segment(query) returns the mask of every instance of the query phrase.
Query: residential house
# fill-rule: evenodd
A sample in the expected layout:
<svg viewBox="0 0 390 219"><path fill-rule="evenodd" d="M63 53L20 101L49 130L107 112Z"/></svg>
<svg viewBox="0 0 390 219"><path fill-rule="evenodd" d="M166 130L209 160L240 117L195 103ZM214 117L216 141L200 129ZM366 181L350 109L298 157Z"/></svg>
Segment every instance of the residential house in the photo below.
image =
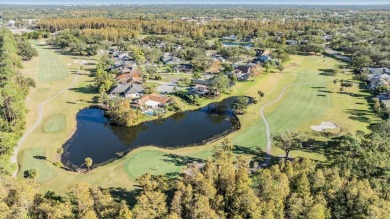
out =
<svg viewBox="0 0 390 219"><path fill-rule="evenodd" d="M146 95L141 98L140 99L133 102L132 103L133 106L146 110L147 109L154 109L163 107L168 104L169 104L171 100L170 98L163 95L153 94L148 94L150 95Z"/></svg>
<svg viewBox="0 0 390 219"><path fill-rule="evenodd" d="M297 45L298 42L295 40L286 40L285 44L286 42L286 45Z"/></svg>
<svg viewBox="0 0 390 219"><path fill-rule="evenodd" d="M308 40L303 40L299 43L303 44L307 44L311 42Z"/></svg>
<svg viewBox="0 0 390 219"><path fill-rule="evenodd" d="M16 21L14 20L9 20L8 23L8 27L14 28L16 23Z"/></svg>
<svg viewBox="0 0 390 219"><path fill-rule="evenodd" d="M384 107L387 109L390 109L390 100L386 99L387 100L381 100L381 103L383 106Z"/></svg>
<svg viewBox="0 0 390 219"><path fill-rule="evenodd" d="M209 80L199 79L193 79L192 82L192 84L196 86L197 85L202 85L207 86L211 83L210 82Z"/></svg>
<svg viewBox="0 0 390 219"><path fill-rule="evenodd" d="M110 95L111 97L115 97L132 98L139 98L143 95L144 89L141 84L133 84L129 83L127 84L123 84L119 83L117 86L110 91Z"/></svg>
<svg viewBox="0 0 390 219"><path fill-rule="evenodd" d="M253 38L252 37L248 35L249 36L245 36L242 40L244 42L250 42L248 43L253 42Z"/></svg>
<svg viewBox="0 0 390 219"><path fill-rule="evenodd" d="M256 67L258 65L251 63L250 64L240 65L236 65L234 66L235 70L228 75L235 75L238 81L244 81L248 80L251 75L252 68Z"/></svg>
<svg viewBox="0 0 390 219"><path fill-rule="evenodd" d="M217 61L224 62L227 60L220 55L218 55L214 54L216 55L212 55L213 60Z"/></svg>
<svg viewBox="0 0 390 219"><path fill-rule="evenodd" d="M260 62L264 63L268 61L271 61L273 59L268 55L263 55L259 57L256 59Z"/></svg>
<svg viewBox="0 0 390 219"><path fill-rule="evenodd" d="M238 65L234 65L234 68L239 70L243 73L248 74L252 73L250 72L251 68L256 66L256 64L250 63L251 64Z"/></svg>
<svg viewBox="0 0 390 219"><path fill-rule="evenodd" d="M196 85L192 87L188 90L188 94L193 95L203 96L209 93L208 87L209 86L205 85L196 84Z"/></svg>
<svg viewBox="0 0 390 219"><path fill-rule="evenodd" d="M390 74L390 69L386 67L381 67L383 68L369 68L369 73L374 75L389 74Z"/></svg>
<svg viewBox="0 0 390 219"><path fill-rule="evenodd" d="M232 35L228 36L222 37L223 40L234 41L238 40L237 39L236 35Z"/></svg>
<svg viewBox="0 0 390 219"><path fill-rule="evenodd" d="M258 57L263 55L270 56L271 55L271 51L269 50L257 49L256 52L256 56Z"/></svg>
<svg viewBox="0 0 390 219"><path fill-rule="evenodd" d="M111 66L107 69L109 70L118 69L124 67L125 63L121 61L115 61L115 63Z"/></svg>
<svg viewBox="0 0 390 219"><path fill-rule="evenodd" d="M129 61L134 60L133 57L132 57L127 53L122 53L118 55L118 59L122 61Z"/></svg>
<svg viewBox="0 0 390 219"><path fill-rule="evenodd" d="M180 64L174 67L174 71L179 72L188 73L192 71L192 64Z"/></svg>
<svg viewBox="0 0 390 219"><path fill-rule="evenodd" d="M124 68L120 73L116 74L116 77L115 77L118 83L125 84L131 83L134 84L142 84L142 71L140 70L129 70L128 68Z"/></svg>
<svg viewBox="0 0 390 219"><path fill-rule="evenodd" d="M326 35L322 36L322 39L326 41L330 41L334 38L333 37L332 35Z"/></svg>
<svg viewBox="0 0 390 219"><path fill-rule="evenodd" d="M156 47L160 48L164 48L166 45L166 43L164 42L157 42L156 45Z"/></svg>
<svg viewBox="0 0 390 219"><path fill-rule="evenodd" d="M142 85L140 84L135 84L131 85L128 89L126 89L124 93L125 97L132 98L138 98L142 97L143 93L144 93L144 89Z"/></svg>
<svg viewBox="0 0 390 219"><path fill-rule="evenodd" d="M368 75L369 85L370 89L374 90L375 89L380 86L386 86L390 88L390 75L386 73L378 75L376 74L372 74Z"/></svg>
<svg viewBox="0 0 390 219"><path fill-rule="evenodd" d="M174 56L169 54L168 56L168 54L164 54L164 55L161 59L161 61L165 64L180 64L180 60L181 62L180 58Z"/></svg>
<svg viewBox="0 0 390 219"><path fill-rule="evenodd" d="M235 69L234 71L228 73L228 74L231 78L233 76L237 78L237 79L241 77L241 76L246 73L244 73L240 70L239 69Z"/></svg>

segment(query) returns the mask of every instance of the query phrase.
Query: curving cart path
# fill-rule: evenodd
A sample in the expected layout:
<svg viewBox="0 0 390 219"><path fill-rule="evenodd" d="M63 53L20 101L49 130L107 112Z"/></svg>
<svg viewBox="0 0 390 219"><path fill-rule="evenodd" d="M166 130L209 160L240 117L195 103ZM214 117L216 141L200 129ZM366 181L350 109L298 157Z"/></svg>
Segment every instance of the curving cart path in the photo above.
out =
<svg viewBox="0 0 390 219"><path fill-rule="evenodd" d="M63 94L66 91L73 87L77 81L80 75L80 69L78 69L77 74L69 85L65 88L61 90L57 93L41 102L38 106L38 116L35 122L30 128L26 130L21 138L18 143L17 147L14 148L14 152L12 157L11 158L11 163L13 163L17 164L17 156L19 151L20 147L25 140L39 125L42 122L43 118L43 110L46 104ZM19 166L17 165L17 170L13 173L13 177L17 177L16 176L19 170Z"/></svg>
<svg viewBox="0 0 390 219"><path fill-rule="evenodd" d="M276 103L277 102L282 98L288 88L293 86L302 85L312 84L319 83L325 83L328 81L318 81L320 82L315 82L297 83L291 84L284 87L278 97L274 100L263 105L260 110L260 114L264 124L265 125L267 142L266 147L266 152L268 156L267 157L266 159L267 163L269 159L269 155L271 154L272 143L272 139L271 134L270 125L264 113L264 111L266 107Z"/></svg>

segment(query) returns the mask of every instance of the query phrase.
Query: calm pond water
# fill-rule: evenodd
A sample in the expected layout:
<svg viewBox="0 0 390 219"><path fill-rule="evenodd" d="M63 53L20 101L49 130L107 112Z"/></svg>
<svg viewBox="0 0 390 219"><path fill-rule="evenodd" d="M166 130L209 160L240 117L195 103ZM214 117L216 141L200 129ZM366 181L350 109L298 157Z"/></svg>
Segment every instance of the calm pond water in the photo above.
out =
<svg viewBox="0 0 390 219"><path fill-rule="evenodd" d="M239 129L239 122L233 113L230 107L235 97L228 98L220 102L211 104L198 110L177 113L165 119L146 122L133 127L120 127L110 125L104 115L104 111L100 109L92 108L81 110L77 115L77 129L73 136L65 143L64 148L65 153L62 158L63 163L68 167L81 166L84 162L85 158L90 157L96 165L107 163L115 159L131 150L142 146L153 145L164 148L184 147L204 143L217 137L220 137L233 131Z"/></svg>

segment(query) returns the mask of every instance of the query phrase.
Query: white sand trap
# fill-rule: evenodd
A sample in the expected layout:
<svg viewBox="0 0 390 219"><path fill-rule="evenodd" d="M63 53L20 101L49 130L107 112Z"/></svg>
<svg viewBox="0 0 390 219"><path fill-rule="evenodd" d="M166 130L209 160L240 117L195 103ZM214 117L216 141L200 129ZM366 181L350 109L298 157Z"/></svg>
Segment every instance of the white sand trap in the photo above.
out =
<svg viewBox="0 0 390 219"><path fill-rule="evenodd" d="M89 62L84 60L79 63L83 65L89 64L87 63Z"/></svg>
<svg viewBox="0 0 390 219"><path fill-rule="evenodd" d="M45 45L47 43L43 41L41 41L37 43L39 44L37 45Z"/></svg>
<svg viewBox="0 0 390 219"><path fill-rule="evenodd" d="M312 129L316 131L323 131L327 129L336 129L337 127L337 125L331 122L321 122L321 125L315 126L311 126L311 130Z"/></svg>
<svg viewBox="0 0 390 219"><path fill-rule="evenodd" d="M74 60L73 63L79 63L81 61L79 60Z"/></svg>
<svg viewBox="0 0 390 219"><path fill-rule="evenodd" d="M69 66L70 66L73 64L71 63L66 64Z"/></svg>

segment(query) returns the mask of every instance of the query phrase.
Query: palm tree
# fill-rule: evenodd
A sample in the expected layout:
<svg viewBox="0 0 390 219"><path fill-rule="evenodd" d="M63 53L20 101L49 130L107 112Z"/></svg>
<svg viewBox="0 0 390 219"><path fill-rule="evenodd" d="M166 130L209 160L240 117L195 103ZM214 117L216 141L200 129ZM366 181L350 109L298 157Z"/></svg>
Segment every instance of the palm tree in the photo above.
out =
<svg viewBox="0 0 390 219"><path fill-rule="evenodd" d="M32 179L34 182L37 177L38 179L39 173L37 169L32 169L25 171L25 177L28 178Z"/></svg>
<svg viewBox="0 0 390 219"><path fill-rule="evenodd" d="M57 148L56 152L58 157L57 158L58 162L59 161L61 156L64 152L64 149L62 147L58 147L60 148Z"/></svg>
<svg viewBox="0 0 390 219"><path fill-rule="evenodd" d="M259 90L258 89L259 99L259 103L261 100L261 98L265 96L265 93L263 91Z"/></svg>
<svg viewBox="0 0 390 219"><path fill-rule="evenodd" d="M84 163L87 167L88 168L88 172L90 172L90 167L92 166L93 162L94 161L90 158L86 158L85 161L85 163Z"/></svg>

